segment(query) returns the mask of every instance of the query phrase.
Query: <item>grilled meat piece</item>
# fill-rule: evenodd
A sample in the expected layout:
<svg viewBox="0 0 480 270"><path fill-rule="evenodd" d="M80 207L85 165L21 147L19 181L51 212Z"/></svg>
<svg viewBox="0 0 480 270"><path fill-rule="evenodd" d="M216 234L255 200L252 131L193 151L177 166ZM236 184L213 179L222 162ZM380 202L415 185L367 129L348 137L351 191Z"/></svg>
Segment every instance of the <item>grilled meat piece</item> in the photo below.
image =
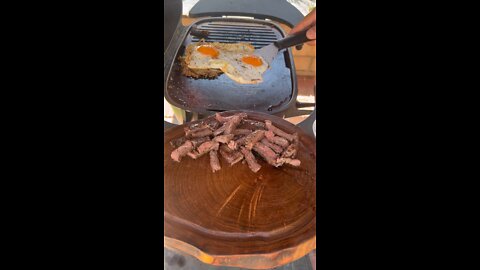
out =
<svg viewBox="0 0 480 270"><path fill-rule="evenodd" d="M219 128L221 124L220 122L215 119L212 118L208 118L204 120L204 123L213 131Z"/></svg>
<svg viewBox="0 0 480 270"><path fill-rule="evenodd" d="M212 141L208 141L203 143L197 148L197 151L192 151L187 154L191 157L191 158L196 159L202 156L212 150L218 150L219 146L219 143L217 142Z"/></svg>
<svg viewBox="0 0 480 270"><path fill-rule="evenodd" d="M253 130L245 129L235 129L233 132L234 135L247 135L253 132L251 131Z"/></svg>
<svg viewBox="0 0 480 270"><path fill-rule="evenodd" d="M190 140L192 143L194 148L196 148L203 143L208 141L211 139L208 137L202 137L198 138L194 138Z"/></svg>
<svg viewBox="0 0 480 270"><path fill-rule="evenodd" d="M188 130L193 130L191 131L199 129L206 127L205 123L203 122L196 122L198 123L193 123L189 125L188 125L183 129L187 131Z"/></svg>
<svg viewBox="0 0 480 270"><path fill-rule="evenodd" d="M212 169L212 172L216 173L215 172L220 170L221 168L217 150L212 150L209 152L210 158L210 165Z"/></svg>
<svg viewBox="0 0 480 270"><path fill-rule="evenodd" d="M219 122L223 121L223 125L221 127L214 131L214 136L217 136L223 133L226 135L231 134L232 134L235 128L239 125L243 118L247 116L245 113L236 114L232 116L228 117L223 117L218 113L217 112L216 117Z"/></svg>
<svg viewBox="0 0 480 270"><path fill-rule="evenodd" d="M274 126L270 120L265 120L265 124L268 130L272 131L275 134L288 140L288 141L292 141L294 139L294 135L290 134L289 134Z"/></svg>
<svg viewBox="0 0 480 270"><path fill-rule="evenodd" d="M219 151L222 157L232 166L237 163L243 159L243 155L238 151L233 151L227 147L223 147L226 145L222 145L222 146Z"/></svg>
<svg viewBox="0 0 480 270"><path fill-rule="evenodd" d="M190 138L192 138L192 134L193 134L199 131L204 131L202 130L208 129L208 126L201 122L200 123L196 123L189 126L184 127L185 137L189 139Z"/></svg>
<svg viewBox="0 0 480 270"><path fill-rule="evenodd" d="M281 158L295 158L297 150L294 144L290 144L281 155Z"/></svg>
<svg viewBox="0 0 480 270"><path fill-rule="evenodd" d="M276 166L277 164L276 159L277 161L278 156L276 155L274 151L267 146L259 142L258 142L254 145L253 150L256 152L264 159L268 162L267 163L273 166Z"/></svg>
<svg viewBox="0 0 480 270"><path fill-rule="evenodd" d="M233 140L236 141L241 138L247 136L245 135L234 135L234 136Z"/></svg>
<svg viewBox="0 0 480 270"><path fill-rule="evenodd" d="M218 122L223 123L227 122L233 118L233 116L240 116L242 119L247 117L247 114L245 113L241 113L230 116L223 116L219 113L216 113L215 116L215 118Z"/></svg>
<svg viewBox="0 0 480 270"><path fill-rule="evenodd" d="M221 143L226 144L233 139L234 135L233 134L230 134L226 135L220 135L213 138L213 142L214 141Z"/></svg>
<svg viewBox="0 0 480 270"><path fill-rule="evenodd" d="M247 139L247 136L244 136L238 139L233 141L234 142L229 142L228 146L230 149L235 150L239 149L239 146L241 146L245 144Z"/></svg>
<svg viewBox="0 0 480 270"><path fill-rule="evenodd" d="M199 122L188 125L185 127L184 128L185 133L190 133L195 131L198 130L208 127L202 120L201 122Z"/></svg>
<svg viewBox="0 0 480 270"><path fill-rule="evenodd" d="M238 128L242 129L259 130L267 130L265 123L263 122L258 121L249 119L243 119L241 124Z"/></svg>
<svg viewBox="0 0 480 270"><path fill-rule="evenodd" d="M232 149L227 146L223 145L220 145L219 149L224 151L228 153L231 153L235 151L235 149Z"/></svg>
<svg viewBox="0 0 480 270"><path fill-rule="evenodd" d="M229 142L227 146L228 146L228 148L232 150L236 150L238 146L236 142L236 141L233 140Z"/></svg>
<svg viewBox="0 0 480 270"><path fill-rule="evenodd" d="M274 133L270 130L266 132L265 131L265 136L269 141L273 143L281 146L284 148L288 147L289 143L286 139L282 138L283 137L275 136Z"/></svg>
<svg viewBox="0 0 480 270"><path fill-rule="evenodd" d="M245 116L246 118L246 114L236 114L238 115L234 115L230 120L225 123L227 125L225 129L224 134L232 134L235 129L240 123Z"/></svg>
<svg viewBox="0 0 480 270"><path fill-rule="evenodd" d="M264 137L261 141L261 143L265 144L267 146L272 149L275 153L280 154L284 151L283 148L277 145L272 143L265 138Z"/></svg>
<svg viewBox="0 0 480 270"><path fill-rule="evenodd" d="M298 152L299 146L299 137L298 133L295 133L293 134L294 138L292 144L293 146L294 144L294 150L291 157L295 159Z"/></svg>
<svg viewBox="0 0 480 270"><path fill-rule="evenodd" d="M251 151L248 149L244 147L241 147L241 151L244 156L249 168L255 173L259 171L261 168L261 166L257 163L255 158Z"/></svg>
<svg viewBox="0 0 480 270"><path fill-rule="evenodd" d="M276 167L282 166L283 164L287 164L295 167L299 167L301 165L301 161L297 159L285 158L278 158L276 161L277 164Z"/></svg>
<svg viewBox="0 0 480 270"><path fill-rule="evenodd" d="M171 157L172 159L177 162L180 162L182 157L188 154L189 152L193 150L193 146L192 142L187 140L185 143L173 151L172 150Z"/></svg>
<svg viewBox="0 0 480 270"><path fill-rule="evenodd" d="M186 135L190 137L188 138L197 138L202 137L209 136L213 134L212 130L208 127L204 128L201 129L197 130L196 130L192 132L188 135Z"/></svg>
<svg viewBox="0 0 480 270"><path fill-rule="evenodd" d="M213 135L216 136L220 135L220 134L224 133L225 129L226 131L227 123L224 123L224 124L213 132Z"/></svg>
<svg viewBox="0 0 480 270"><path fill-rule="evenodd" d="M252 133L246 136L245 141L245 145L248 150L251 150L255 144L256 143L263 139L265 135L265 131L261 130L257 130Z"/></svg>
<svg viewBox="0 0 480 270"><path fill-rule="evenodd" d="M175 139L171 141L170 140L170 145L175 148L177 148L184 144L186 142L187 138L185 137L181 137L176 139Z"/></svg>
<svg viewBox="0 0 480 270"><path fill-rule="evenodd" d="M293 134L294 138L293 141L285 150L281 155L282 158L290 158L294 159L296 157L297 153L298 145L299 143L298 134L296 133Z"/></svg>

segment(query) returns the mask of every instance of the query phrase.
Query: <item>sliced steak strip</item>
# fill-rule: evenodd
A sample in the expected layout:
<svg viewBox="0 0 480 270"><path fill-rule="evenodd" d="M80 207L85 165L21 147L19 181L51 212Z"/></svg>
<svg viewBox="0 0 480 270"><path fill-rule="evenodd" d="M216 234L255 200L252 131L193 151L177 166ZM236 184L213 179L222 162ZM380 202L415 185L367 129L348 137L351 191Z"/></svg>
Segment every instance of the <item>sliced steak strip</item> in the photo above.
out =
<svg viewBox="0 0 480 270"><path fill-rule="evenodd" d="M216 113L215 116L215 118L218 122L223 123L227 122L233 118L235 116L240 116L242 119L247 117L247 114L245 113L241 113L230 116L223 116L219 113Z"/></svg>
<svg viewBox="0 0 480 270"><path fill-rule="evenodd" d="M217 136L223 133L227 135L232 134L235 128L239 125L242 120L246 115L245 113L237 114L227 118L223 118L222 120L228 119L221 127L214 131L214 136ZM216 116L220 116L217 112Z"/></svg>
<svg viewBox="0 0 480 270"><path fill-rule="evenodd" d="M188 126L184 127L185 137L187 138L191 138L193 134L199 131L202 131L206 129L209 129L208 125L202 122L197 123L193 124L192 124Z"/></svg>
<svg viewBox="0 0 480 270"><path fill-rule="evenodd" d="M295 167L299 167L301 165L301 161L297 159L285 158L278 158L276 162L277 162L277 167L280 166L284 165L282 164L287 164Z"/></svg>
<svg viewBox="0 0 480 270"><path fill-rule="evenodd" d="M204 120L205 124L213 131L219 128L221 124L220 122L213 118L208 118Z"/></svg>
<svg viewBox="0 0 480 270"><path fill-rule="evenodd" d="M208 141L203 143L197 148L197 151L193 151L188 153L188 154L191 158L196 159L202 156L212 150L218 150L219 146L219 143L217 142L212 141Z"/></svg>
<svg viewBox="0 0 480 270"><path fill-rule="evenodd" d="M224 123L224 124L213 132L213 135L216 136L220 135L221 134L225 131L227 126L225 125L228 123Z"/></svg>
<svg viewBox="0 0 480 270"><path fill-rule="evenodd" d="M195 138L190 140L192 143L194 148L198 148L197 147L205 142L209 141L211 139L208 137L201 137L199 138Z"/></svg>
<svg viewBox="0 0 480 270"><path fill-rule="evenodd" d="M220 170L221 168L217 150L212 150L209 152L210 158L210 165L212 169L212 172L216 173L215 172Z"/></svg>
<svg viewBox="0 0 480 270"><path fill-rule="evenodd" d="M225 134L232 134L235 129L246 115L240 114L236 114L238 115L234 115L229 121L225 123L226 127L224 133Z"/></svg>
<svg viewBox="0 0 480 270"><path fill-rule="evenodd" d="M274 166L278 165L276 161L278 157L272 149L271 149L267 146L259 142L258 142L254 145L253 150L256 152L270 164L270 165Z"/></svg>
<svg viewBox="0 0 480 270"><path fill-rule="evenodd" d="M187 138L185 137L181 137L176 139L175 139L171 141L170 140L170 145L175 148L177 148L184 144L186 142Z"/></svg>
<svg viewBox="0 0 480 270"><path fill-rule="evenodd" d="M213 134L212 130L208 127L205 128L191 132L186 136L189 136L189 138L198 138L212 135Z"/></svg>
<svg viewBox="0 0 480 270"><path fill-rule="evenodd" d="M293 133L294 137L293 141L285 150L282 154L281 157L284 158L290 158L294 159L295 158L297 154L299 141L298 135L297 133Z"/></svg>
<svg viewBox="0 0 480 270"><path fill-rule="evenodd" d="M240 123L239 128L243 129L258 130L267 130L265 123L263 122L258 121L249 119L243 119L241 125Z"/></svg>
<svg viewBox="0 0 480 270"><path fill-rule="evenodd" d="M290 144L281 155L281 158L295 158L297 150L296 149L294 144Z"/></svg>
<svg viewBox="0 0 480 270"><path fill-rule="evenodd" d="M244 145L246 143L247 137L248 136L243 136L245 137L242 137L235 141L236 144L239 145Z"/></svg>
<svg viewBox="0 0 480 270"><path fill-rule="evenodd" d="M289 143L286 139L282 138L283 137L275 136L274 133L270 130L266 132L265 131L265 136L269 141L273 143L281 146L284 148L288 147Z"/></svg>
<svg viewBox="0 0 480 270"><path fill-rule="evenodd" d="M245 141L245 145L248 150L251 150L255 144L256 143L263 139L265 135L265 131L261 130L257 130L252 133L246 136Z"/></svg>
<svg viewBox="0 0 480 270"><path fill-rule="evenodd" d="M226 135L221 135L214 137L213 141L215 141L221 143L226 144L233 139L234 135L233 134L230 134Z"/></svg>
<svg viewBox="0 0 480 270"><path fill-rule="evenodd" d="M185 143L173 151L172 150L171 157L172 159L177 162L180 162L182 157L188 154L189 152L193 150L193 146L192 142L187 140Z"/></svg>
<svg viewBox="0 0 480 270"><path fill-rule="evenodd" d="M265 138L264 137L261 141L261 143L265 144L267 146L272 149L275 153L280 154L284 151L283 148L277 145L272 143Z"/></svg>
<svg viewBox="0 0 480 270"><path fill-rule="evenodd" d="M294 139L294 135L289 134L274 126L270 120L265 120L265 124L267 128L267 129L271 131L277 135L286 139L289 141L291 141Z"/></svg>
<svg viewBox="0 0 480 270"><path fill-rule="evenodd" d="M255 173L259 171L261 168L261 166L257 163L255 158L251 151L248 149L244 147L241 147L241 151L244 156L249 168Z"/></svg>
<svg viewBox="0 0 480 270"><path fill-rule="evenodd" d="M243 155L238 151L233 151L229 149L227 148L229 147L222 147L226 145L222 145L222 146L219 151L222 157L232 166L237 163L243 159Z"/></svg>
<svg viewBox="0 0 480 270"><path fill-rule="evenodd" d="M236 141L241 138L245 137L247 135L235 135L233 139L235 141Z"/></svg>
<svg viewBox="0 0 480 270"><path fill-rule="evenodd" d="M245 129L235 129L233 132L234 135L247 135L253 132L251 131L253 130Z"/></svg>
<svg viewBox="0 0 480 270"><path fill-rule="evenodd" d="M295 158L298 152L299 146L299 137L298 133L294 133L293 136L294 136L293 143L292 143L294 146L294 152L292 156L292 158Z"/></svg>
<svg viewBox="0 0 480 270"><path fill-rule="evenodd" d="M234 142L229 142L228 147L233 150L238 150L239 148L239 146L241 146L245 144L247 139L247 136L244 136L238 139L233 141Z"/></svg>

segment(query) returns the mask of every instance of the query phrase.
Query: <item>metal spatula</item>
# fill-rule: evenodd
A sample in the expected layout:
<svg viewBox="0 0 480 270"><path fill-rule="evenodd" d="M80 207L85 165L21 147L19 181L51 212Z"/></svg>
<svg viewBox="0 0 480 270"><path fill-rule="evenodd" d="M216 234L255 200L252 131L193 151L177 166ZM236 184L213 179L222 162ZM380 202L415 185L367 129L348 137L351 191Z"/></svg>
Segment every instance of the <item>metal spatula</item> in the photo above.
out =
<svg viewBox="0 0 480 270"><path fill-rule="evenodd" d="M308 29L301 32L296 33L285 38L277 41L271 44L256 50L254 54L262 57L268 64L270 66L273 60L276 56L280 50L297 45L310 41L313 39L308 39L306 35Z"/></svg>

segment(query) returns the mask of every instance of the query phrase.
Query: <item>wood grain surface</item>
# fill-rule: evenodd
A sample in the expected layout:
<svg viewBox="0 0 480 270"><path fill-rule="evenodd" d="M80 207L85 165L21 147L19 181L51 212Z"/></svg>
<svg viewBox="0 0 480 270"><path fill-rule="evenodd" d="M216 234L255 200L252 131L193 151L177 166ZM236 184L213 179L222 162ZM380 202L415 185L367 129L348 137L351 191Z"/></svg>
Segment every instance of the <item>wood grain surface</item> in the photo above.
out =
<svg viewBox="0 0 480 270"><path fill-rule="evenodd" d="M206 264L243 267L251 269L267 269L289 263L306 255L316 247L316 148L315 139L305 134L298 128L285 120L271 115L255 112L247 112L249 119L262 120L271 120L275 126L289 133L298 132L300 136L299 150L297 157L301 162L300 168L285 167L274 168L262 160L257 159L262 167L259 172L253 173L246 164L238 163L231 167L220 157L222 169L213 174L209 164L209 154L195 160L185 156L179 164L169 157L174 148L168 142L184 135L183 126L178 126L166 131L164 138L164 242L167 248L194 256ZM239 111L233 111L221 115L231 115Z"/></svg>

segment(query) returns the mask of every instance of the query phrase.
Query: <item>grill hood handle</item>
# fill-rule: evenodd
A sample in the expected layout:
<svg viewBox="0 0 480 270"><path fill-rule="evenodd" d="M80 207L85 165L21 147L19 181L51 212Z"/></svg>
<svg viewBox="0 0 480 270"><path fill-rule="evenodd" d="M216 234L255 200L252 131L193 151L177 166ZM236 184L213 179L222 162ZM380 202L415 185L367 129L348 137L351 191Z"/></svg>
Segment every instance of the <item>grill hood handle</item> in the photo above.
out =
<svg viewBox="0 0 480 270"><path fill-rule="evenodd" d="M283 39L274 42L274 44L278 49L279 51L286 48L305 43L316 39L311 39L307 38L306 34L308 30L309 29L290 35Z"/></svg>

